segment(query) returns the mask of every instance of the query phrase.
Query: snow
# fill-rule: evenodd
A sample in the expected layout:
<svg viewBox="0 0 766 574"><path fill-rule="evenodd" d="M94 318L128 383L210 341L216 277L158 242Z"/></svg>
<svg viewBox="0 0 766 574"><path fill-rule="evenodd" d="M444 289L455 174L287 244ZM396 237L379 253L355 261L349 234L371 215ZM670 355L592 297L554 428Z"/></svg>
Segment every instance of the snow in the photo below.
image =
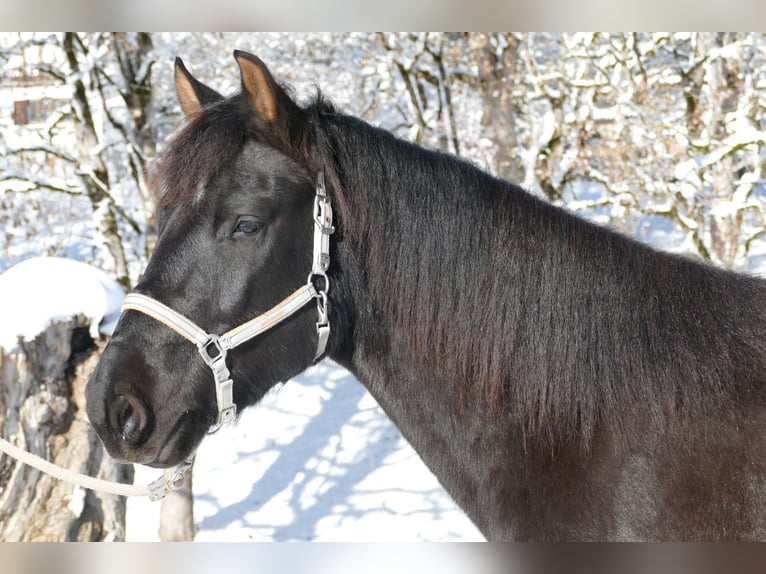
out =
<svg viewBox="0 0 766 574"><path fill-rule="evenodd" d="M688 160L679 162L675 167L674 174L674 178L679 181L679 191L683 197L688 202L693 202L699 191L703 186L698 174L698 167L697 163L693 158Z"/></svg>
<svg viewBox="0 0 766 574"><path fill-rule="evenodd" d="M70 259L51 257L34 257L13 266L0 275L0 346L7 350L16 346L19 338L32 339L56 319L67 319L77 314L83 314L91 319L91 335L97 337L99 333L111 334L119 314L119 309L125 294L119 284L104 272L90 265Z"/></svg>
<svg viewBox="0 0 766 574"><path fill-rule="evenodd" d="M349 372L328 360L322 362L268 395L256 406L245 410L239 422L207 437L198 450L193 475L194 511L198 541L478 541L484 538L448 495L362 385ZM160 505L143 499L128 500L127 540L132 541L156 541ZM157 470L137 466L136 483L148 483L159 475Z"/></svg>

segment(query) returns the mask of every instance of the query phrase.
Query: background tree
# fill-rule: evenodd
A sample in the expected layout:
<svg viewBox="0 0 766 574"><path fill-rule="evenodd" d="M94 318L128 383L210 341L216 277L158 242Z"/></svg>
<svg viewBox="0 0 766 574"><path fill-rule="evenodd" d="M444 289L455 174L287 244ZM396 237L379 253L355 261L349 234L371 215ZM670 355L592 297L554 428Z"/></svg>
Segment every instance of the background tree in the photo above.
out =
<svg viewBox="0 0 766 574"><path fill-rule="evenodd" d="M94 260L103 264L128 289L136 278L139 262L145 261L149 245L145 238L154 233L154 203L145 180L146 164L156 150L150 127L152 46L150 34L108 34L86 35L70 34L19 37L3 51L9 83L3 87L14 97L14 124L3 153L3 215L8 243L15 238L11 231L20 231L20 240L35 243L35 234L49 232L48 226L85 225L84 234L89 239ZM132 480L132 467L114 463L106 454L85 419L82 391L102 349L85 335L79 318L54 324L34 340L2 353L2 434L39 455L74 470L113 479ZM125 500L76 489L4 457L1 476L5 478L0 505L0 540L123 540L125 533ZM72 254L66 245L59 244L36 254ZM62 211L56 196L70 199L71 212Z"/></svg>
<svg viewBox="0 0 766 574"><path fill-rule="evenodd" d="M41 219L48 223L66 225L85 200L90 205L91 223L81 229L82 239L90 244L90 256L77 258L93 260L112 272L127 289L135 280L149 248L145 237L153 233L154 204L145 179L146 164L156 148L147 120L151 115L151 38L149 34L87 34L65 33L60 35L20 37L16 43L5 47L9 81L4 90L19 90L18 84L33 84L37 89L34 97L22 93L16 103L34 108L51 107L46 117L28 118L15 128L20 137L6 136L5 167L0 178L7 185L3 199L6 222L12 212L15 233L6 233L6 242L26 240L24 233L33 234L40 230ZM69 196L72 210L62 214L53 197L56 193ZM46 249L48 254L67 253L73 246L53 244Z"/></svg>

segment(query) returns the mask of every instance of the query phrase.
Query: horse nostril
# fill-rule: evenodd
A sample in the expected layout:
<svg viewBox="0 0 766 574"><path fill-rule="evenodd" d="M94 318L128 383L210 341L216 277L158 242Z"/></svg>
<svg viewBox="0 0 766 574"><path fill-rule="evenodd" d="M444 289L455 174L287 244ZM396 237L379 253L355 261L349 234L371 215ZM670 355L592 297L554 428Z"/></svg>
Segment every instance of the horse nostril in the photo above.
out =
<svg viewBox="0 0 766 574"><path fill-rule="evenodd" d="M120 416L118 428L122 428L122 437L124 441L129 435L134 434L137 427L138 426L137 417L134 416L134 412L131 404L127 403Z"/></svg>
<svg viewBox="0 0 766 574"><path fill-rule="evenodd" d="M115 431L119 434L123 441L135 444L141 442L147 422L147 415L146 410L139 400L129 398L125 395L118 395L115 400L112 406L112 418Z"/></svg>

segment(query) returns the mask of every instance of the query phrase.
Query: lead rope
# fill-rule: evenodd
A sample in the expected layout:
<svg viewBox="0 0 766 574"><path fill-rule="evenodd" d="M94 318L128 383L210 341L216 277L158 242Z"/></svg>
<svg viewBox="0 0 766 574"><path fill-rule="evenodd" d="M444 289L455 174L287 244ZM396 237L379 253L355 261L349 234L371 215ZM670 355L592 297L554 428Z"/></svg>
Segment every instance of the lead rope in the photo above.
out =
<svg viewBox="0 0 766 574"><path fill-rule="evenodd" d="M21 462L52 476L56 479L71 483L82 488L120 496L148 496L151 501L158 501L165 497L168 492L176 491L183 486L184 478L184 473L191 465L191 461L186 461L174 469L170 469L164 472L162 476L147 485L121 483L92 477L61 467L14 445L5 439L0 437L0 450Z"/></svg>
<svg viewBox="0 0 766 574"><path fill-rule="evenodd" d="M269 310L220 336L208 334L191 321L163 304L145 295L134 293L127 295L122 311L135 310L153 317L196 345L202 358L211 369L214 375L219 413L214 429L235 419L236 407L233 401L233 383L226 362L227 351L259 335L293 315L314 298L317 303L317 348L314 360L318 361L324 355L330 333L328 302L330 283L327 273L330 264L329 237L334 232L332 207L325 188L324 173L320 171L317 178L313 217L314 229L314 244L312 266L306 284ZM170 492L178 491L184 484L185 471L192 465L193 455L175 468L166 470L160 477L147 485L132 485L91 477L59 466L20 448L0 436L0 451L51 476L87 489L123 496L148 496L151 501L161 500Z"/></svg>

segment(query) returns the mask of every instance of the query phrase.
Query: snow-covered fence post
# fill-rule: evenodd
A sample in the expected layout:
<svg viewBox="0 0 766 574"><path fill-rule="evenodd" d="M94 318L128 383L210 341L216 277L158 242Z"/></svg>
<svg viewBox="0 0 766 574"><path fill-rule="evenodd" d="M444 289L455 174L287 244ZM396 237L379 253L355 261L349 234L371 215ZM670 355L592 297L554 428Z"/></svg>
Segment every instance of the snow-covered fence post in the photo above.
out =
<svg viewBox="0 0 766 574"><path fill-rule="evenodd" d="M115 463L105 452L85 417L84 387L100 356L100 349L87 332L90 319L80 315L67 320L56 321L31 340L21 340L15 348L0 350L0 435L7 440L63 467L104 479L132 482L132 467ZM0 456L0 541L82 541L123 540L125 535L125 499L84 490L46 475L5 456Z"/></svg>

